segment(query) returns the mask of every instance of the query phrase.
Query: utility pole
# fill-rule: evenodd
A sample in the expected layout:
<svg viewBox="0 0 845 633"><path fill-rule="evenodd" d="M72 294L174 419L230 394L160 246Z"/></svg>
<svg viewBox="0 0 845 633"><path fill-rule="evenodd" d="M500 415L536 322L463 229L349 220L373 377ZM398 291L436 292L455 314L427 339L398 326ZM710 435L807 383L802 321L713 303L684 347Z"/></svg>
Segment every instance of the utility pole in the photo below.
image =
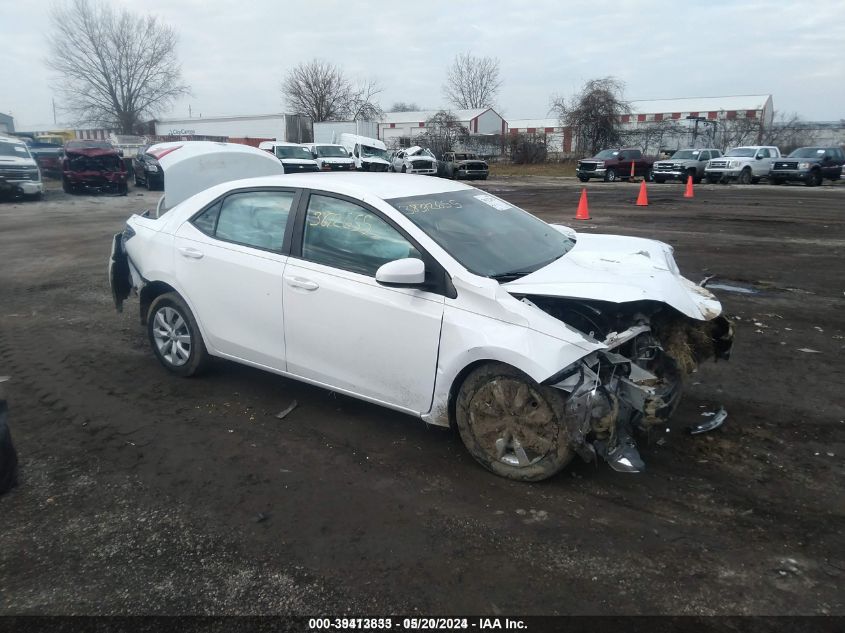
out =
<svg viewBox="0 0 845 633"><path fill-rule="evenodd" d="M52 101L52 105L53 115L54 125L57 125L56 107L55 103L55 100L53 97Z"/></svg>

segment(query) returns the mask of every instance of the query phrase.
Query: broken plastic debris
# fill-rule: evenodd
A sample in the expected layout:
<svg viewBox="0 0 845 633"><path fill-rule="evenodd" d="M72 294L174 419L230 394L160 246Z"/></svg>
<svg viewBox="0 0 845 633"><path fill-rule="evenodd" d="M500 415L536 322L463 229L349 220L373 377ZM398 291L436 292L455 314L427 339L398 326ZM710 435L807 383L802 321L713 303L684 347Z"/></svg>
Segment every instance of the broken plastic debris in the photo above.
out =
<svg viewBox="0 0 845 633"><path fill-rule="evenodd" d="M805 353L821 353L820 351L809 348L799 348L797 351Z"/></svg>
<svg viewBox="0 0 845 633"><path fill-rule="evenodd" d="M274 416L278 419L284 419L288 415L298 406L298 403L295 399L289 406Z"/></svg>
<svg viewBox="0 0 845 633"><path fill-rule="evenodd" d="M704 433L715 429L722 426L727 417L727 413L723 406L717 412L705 412L701 415L709 417L709 419L698 424L692 425L689 429L690 434L694 435Z"/></svg>

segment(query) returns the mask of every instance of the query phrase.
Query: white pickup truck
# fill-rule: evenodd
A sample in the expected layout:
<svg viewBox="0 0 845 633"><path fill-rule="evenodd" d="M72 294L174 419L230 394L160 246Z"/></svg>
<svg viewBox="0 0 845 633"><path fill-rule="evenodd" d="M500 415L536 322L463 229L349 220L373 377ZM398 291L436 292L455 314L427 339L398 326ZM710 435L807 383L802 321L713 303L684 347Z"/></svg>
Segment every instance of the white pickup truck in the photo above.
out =
<svg viewBox="0 0 845 633"><path fill-rule="evenodd" d="M734 179L739 184L746 184L757 183L762 178L768 178L774 160L781 157L779 149L773 146L744 146L731 149L724 156L710 160L705 169L705 177L708 183L727 182Z"/></svg>

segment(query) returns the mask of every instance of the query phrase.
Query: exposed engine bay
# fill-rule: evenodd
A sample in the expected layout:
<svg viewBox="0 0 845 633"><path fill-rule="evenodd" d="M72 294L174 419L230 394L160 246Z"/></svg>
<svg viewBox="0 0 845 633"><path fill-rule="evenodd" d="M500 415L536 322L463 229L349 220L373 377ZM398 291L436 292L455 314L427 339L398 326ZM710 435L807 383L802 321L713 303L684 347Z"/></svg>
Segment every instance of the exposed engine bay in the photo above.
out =
<svg viewBox="0 0 845 633"><path fill-rule="evenodd" d="M592 353L543 383L568 393L566 419L574 447L583 459L590 462L598 455L607 461L613 469L622 472L641 472L645 467L636 445L635 436L667 423L679 404L686 379L706 360L727 360L730 356L733 340L733 326L727 318L720 316L708 321L694 320L661 302L645 301L620 304L598 301L565 299L541 296L523 296L521 301L529 303L594 339L604 343L609 349Z"/></svg>

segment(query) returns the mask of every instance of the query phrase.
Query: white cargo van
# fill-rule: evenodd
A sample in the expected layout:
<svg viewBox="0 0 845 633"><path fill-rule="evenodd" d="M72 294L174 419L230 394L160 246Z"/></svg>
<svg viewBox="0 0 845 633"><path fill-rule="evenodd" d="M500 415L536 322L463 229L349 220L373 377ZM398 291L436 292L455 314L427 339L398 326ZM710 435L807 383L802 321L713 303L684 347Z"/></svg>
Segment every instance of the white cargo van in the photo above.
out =
<svg viewBox="0 0 845 633"><path fill-rule="evenodd" d="M259 149L264 150L276 156L283 165L285 173L292 173L315 172L319 170L317 162L312 157L310 151L300 144L277 141L264 141L259 144Z"/></svg>
<svg viewBox="0 0 845 633"><path fill-rule="evenodd" d="M387 171L389 167L388 154L385 144L381 140L352 134L340 134L340 144L349 151L355 163L356 169L363 171L378 172Z"/></svg>
<svg viewBox="0 0 845 633"><path fill-rule="evenodd" d="M317 163L320 171L348 171L356 168L355 163L350 154L342 145L323 143L317 144L305 144L304 147L310 151L312 157Z"/></svg>

